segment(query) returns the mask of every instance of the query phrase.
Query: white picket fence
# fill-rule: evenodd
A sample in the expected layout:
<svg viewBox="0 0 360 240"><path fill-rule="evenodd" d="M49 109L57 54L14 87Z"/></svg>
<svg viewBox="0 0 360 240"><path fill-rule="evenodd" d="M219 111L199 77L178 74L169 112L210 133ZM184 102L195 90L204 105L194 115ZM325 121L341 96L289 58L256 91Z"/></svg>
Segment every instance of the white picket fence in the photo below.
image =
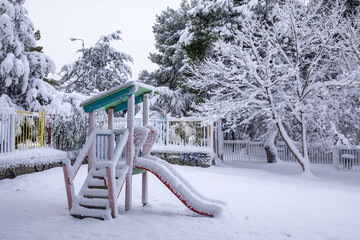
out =
<svg viewBox="0 0 360 240"><path fill-rule="evenodd" d="M347 170L360 171L360 148L334 148L330 150L319 147L310 147L308 150L308 156L311 164L332 164L339 170ZM224 162L229 161L254 162L262 162L266 164L267 160L263 142L242 141L236 140L224 140L224 143L221 155ZM283 161L288 162L297 162L285 144L281 142L277 144L278 157Z"/></svg>
<svg viewBox="0 0 360 240"><path fill-rule="evenodd" d="M15 130L14 128L15 110L11 109L0 108L0 153L7 153L12 152L14 151L15 143L15 138L14 134Z"/></svg>
<svg viewBox="0 0 360 240"><path fill-rule="evenodd" d="M243 161L250 162L248 161L255 162L266 162L266 153L263 146L263 142L252 142L244 140L224 140L223 142L222 157L223 161Z"/></svg>
<svg viewBox="0 0 360 240"><path fill-rule="evenodd" d="M159 119L149 118L149 125L154 127L159 130L159 136L157 140L156 144L165 145L193 146L202 147L212 147L212 129L211 125L204 124L202 120L197 119L193 118L157 118ZM126 118L114 118L114 128L126 128ZM142 119L136 117L135 121L137 125L142 126Z"/></svg>

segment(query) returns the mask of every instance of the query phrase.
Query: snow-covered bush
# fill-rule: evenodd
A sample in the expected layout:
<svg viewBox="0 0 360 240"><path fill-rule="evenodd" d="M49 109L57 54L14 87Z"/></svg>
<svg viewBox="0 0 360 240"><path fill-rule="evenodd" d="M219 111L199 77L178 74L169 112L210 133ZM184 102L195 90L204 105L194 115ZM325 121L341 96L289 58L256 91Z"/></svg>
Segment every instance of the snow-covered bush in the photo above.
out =
<svg viewBox="0 0 360 240"><path fill-rule="evenodd" d="M53 146L58 149L69 151L81 149L85 142L88 131L88 117L87 115L80 106L80 103L86 99L87 97L77 93L65 93L57 91L52 100L50 104L46 107L45 112L54 116L54 122L52 126L52 136Z"/></svg>
<svg viewBox="0 0 360 240"><path fill-rule="evenodd" d="M81 108L75 107L73 111L72 115L68 116L60 115L55 115L53 127L52 136L54 142L55 148L62 150L69 151L77 151L81 149L86 142L86 138L88 134L88 117Z"/></svg>

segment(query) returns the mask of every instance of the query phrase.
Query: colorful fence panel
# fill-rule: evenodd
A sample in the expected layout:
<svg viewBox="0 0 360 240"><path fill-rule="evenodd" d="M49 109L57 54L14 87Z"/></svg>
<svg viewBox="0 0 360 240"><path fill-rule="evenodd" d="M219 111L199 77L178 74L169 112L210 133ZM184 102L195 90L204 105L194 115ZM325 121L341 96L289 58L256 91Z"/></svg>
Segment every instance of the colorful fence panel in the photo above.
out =
<svg viewBox="0 0 360 240"><path fill-rule="evenodd" d="M176 145L206 147L211 147L211 126L204 124L202 120L197 119L185 118L177 119L179 118L169 118L168 121L167 133L168 139L168 145Z"/></svg>
<svg viewBox="0 0 360 240"><path fill-rule="evenodd" d="M15 110L15 130L14 128L15 136L15 150L22 150L34 148L42 147L44 142L44 112L31 112Z"/></svg>

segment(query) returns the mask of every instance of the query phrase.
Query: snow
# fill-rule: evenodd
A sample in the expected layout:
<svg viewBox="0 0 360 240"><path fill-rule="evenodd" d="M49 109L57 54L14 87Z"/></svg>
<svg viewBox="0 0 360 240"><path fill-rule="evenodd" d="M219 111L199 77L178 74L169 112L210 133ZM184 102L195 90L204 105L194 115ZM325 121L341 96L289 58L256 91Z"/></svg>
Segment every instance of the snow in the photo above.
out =
<svg viewBox="0 0 360 240"><path fill-rule="evenodd" d="M91 219L78 220L70 216L67 208L62 169L56 168L41 172L20 176L13 179L0 181L0 239L48 239L51 235L51 239L196 239L283 239L320 240L324 239L353 240L360 234L360 210L358 206L360 199L359 173L338 172L324 167L315 167L313 171L318 179L305 179L292 169L300 170L292 164L278 167L262 165L229 166L205 168L199 168L183 166L173 166L178 171L206 196L222 199L228 203L221 216L213 218L203 217L191 212L178 200L153 176L149 174L149 203L143 208L141 202L141 175L134 176L133 209L125 213L123 191L119 199L120 213L117 219L106 221ZM88 166L83 166L79 172L79 178L85 178ZM76 187L80 189L80 180Z"/></svg>
<svg viewBox="0 0 360 240"><path fill-rule="evenodd" d="M147 138L148 133L148 129L144 127L140 126L135 126L134 129L134 149L135 155L139 155L138 154L142 146L146 140Z"/></svg>
<svg viewBox="0 0 360 240"><path fill-rule="evenodd" d="M4 94L3 93L0 97L0 108L4 108L6 109L11 108L15 108L15 104L13 104L11 99L8 95Z"/></svg>
<svg viewBox="0 0 360 240"><path fill-rule="evenodd" d="M148 131L146 140L142 146L142 155L145 156L150 155L151 150L153 147L157 139L159 134L159 130L157 128L147 125L146 128L149 129L149 133Z"/></svg>
<svg viewBox="0 0 360 240"><path fill-rule="evenodd" d="M43 147L43 148L32 149L21 151L17 151L9 153L4 153L0 155L0 169L9 168L14 168L21 165L24 166L34 166L38 164L49 164L59 162L63 160L68 159L67 153L63 151Z"/></svg>
<svg viewBox="0 0 360 240"><path fill-rule="evenodd" d="M163 145L155 144L150 152L172 153L192 153L194 152L199 153L210 154L212 153L212 149L211 148L207 148L194 146L186 146L186 147L179 145Z"/></svg>
<svg viewBox="0 0 360 240"><path fill-rule="evenodd" d="M10 73L10 72L13 68L14 62L13 64L14 59L14 55L12 53L8 53L6 57L2 63L1 64L1 69L2 75L6 75ZM6 85L7 87L10 85Z"/></svg>

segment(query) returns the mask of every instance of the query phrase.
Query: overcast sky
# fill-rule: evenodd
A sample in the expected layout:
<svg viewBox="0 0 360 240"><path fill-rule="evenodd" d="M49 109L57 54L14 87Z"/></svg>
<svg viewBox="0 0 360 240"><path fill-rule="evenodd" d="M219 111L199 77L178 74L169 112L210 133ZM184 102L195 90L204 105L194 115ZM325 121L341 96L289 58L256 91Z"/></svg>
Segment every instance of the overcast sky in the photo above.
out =
<svg viewBox="0 0 360 240"><path fill-rule="evenodd" d="M142 69L152 70L157 67L148 58L150 52L156 52L154 45L155 41L152 31L152 27L155 22L155 17L168 7L178 9L181 0L45 0L27 0L25 6L29 12L29 17L33 22L36 30L40 30L41 34L41 39L37 44L44 47L44 52L54 60L57 66L57 72L65 64L70 63L80 56L76 51L81 47L81 41L70 41L70 38L79 38L84 39L85 47L93 46L98 39L100 35L105 35L117 30L121 30L123 41L116 45L116 48L131 55L134 59L134 65L130 64L133 71L132 79L137 79L138 74Z"/></svg>

